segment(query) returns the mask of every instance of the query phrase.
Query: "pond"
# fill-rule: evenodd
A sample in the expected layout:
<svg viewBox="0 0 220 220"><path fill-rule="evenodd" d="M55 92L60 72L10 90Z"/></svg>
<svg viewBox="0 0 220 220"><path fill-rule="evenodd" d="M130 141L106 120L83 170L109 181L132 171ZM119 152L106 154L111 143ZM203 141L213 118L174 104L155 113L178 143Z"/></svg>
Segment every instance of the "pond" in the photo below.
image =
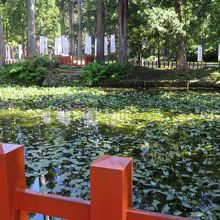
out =
<svg viewBox="0 0 220 220"><path fill-rule="evenodd" d="M105 90L97 88L81 88L71 87L55 88L19 87L1 86L0 93L0 142L24 144L25 148L26 170L27 183L29 188L38 191L86 199L90 199L89 172L89 167L92 162L103 155L132 156L134 160L134 175L133 206L140 209L185 216L190 216L196 219L220 219L220 104L220 93L168 93L164 92L154 93L126 90ZM34 220L43 219L41 216L32 214Z"/></svg>

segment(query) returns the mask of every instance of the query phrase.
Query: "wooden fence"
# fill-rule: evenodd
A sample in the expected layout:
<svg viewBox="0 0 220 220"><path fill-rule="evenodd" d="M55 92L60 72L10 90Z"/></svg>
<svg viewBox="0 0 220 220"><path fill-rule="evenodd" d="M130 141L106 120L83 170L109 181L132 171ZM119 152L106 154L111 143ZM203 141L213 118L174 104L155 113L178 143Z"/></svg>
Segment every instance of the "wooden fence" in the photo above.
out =
<svg viewBox="0 0 220 220"><path fill-rule="evenodd" d="M133 65L141 66L145 67L159 69L157 68L166 69L172 69L177 67L178 63L173 61L167 62L169 61L161 61L160 63L156 61L142 61L140 62L130 61L130 64ZM188 67L191 69L202 69L209 66L209 64L205 62L188 62ZM217 67L219 66L217 65L213 65Z"/></svg>
<svg viewBox="0 0 220 220"><path fill-rule="evenodd" d="M60 65L65 66L77 66L82 67L87 65L90 63L95 61L95 58L92 56L57 56L57 59ZM156 61L143 61L139 62L132 60L134 61L129 61L130 64L134 66L141 66L149 68L162 69L173 69L177 67L178 63L173 61L167 62L169 61L161 61L160 64ZM219 64L210 64L206 62L188 62L189 69L196 70L202 69L206 67L219 67L220 69L220 61ZM19 63L25 61L22 59L6 59L5 62L7 64L15 63ZM114 63L117 61L113 60L106 60L106 64Z"/></svg>
<svg viewBox="0 0 220 220"><path fill-rule="evenodd" d="M24 158L24 151L23 146L15 145L1 144L0 149L0 220L28 220L28 212L38 213L50 216L73 220L165 220L184 219L186 218L172 216L137 210L132 208L132 180L133 160L130 158L123 158L106 156L102 157L91 165L90 171L91 201L87 201L54 195L35 192L26 189L25 169Z"/></svg>
<svg viewBox="0 0 220 220"><path fill-rule="evenodd" d="M11 64L16 63L20 63L24 61L23 59L5 59L5 64Z"/></svg>

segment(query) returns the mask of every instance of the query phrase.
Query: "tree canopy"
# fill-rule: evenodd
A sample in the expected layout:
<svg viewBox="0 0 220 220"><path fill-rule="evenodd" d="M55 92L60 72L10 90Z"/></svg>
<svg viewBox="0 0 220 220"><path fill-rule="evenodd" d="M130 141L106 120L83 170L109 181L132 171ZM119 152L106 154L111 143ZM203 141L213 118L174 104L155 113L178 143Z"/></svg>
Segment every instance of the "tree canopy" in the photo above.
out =
<svg viewBox="0 0 220 220"><path fill-rule="evenodd" d="M178 59L178 33L181 33L181 39L183 40L188 60L196 60L197 44L203 44L205 53L205 59L210 60L217 61L217 51L220 40L220 0L200 0L196 1L190 0L177 0L173 1L165 0L133 0L128 2L128 19L126 19L129 54L129 58L139 59L142 57L148 57L152 55L156 55L162 59ZM74 46L74 50L81 53L80 40L84 45L84 39L87 32L94 38L97 36L97 26L98 0L35 0L35 13L36 39L39 40L39 35L45 35L48 39L50 44L54 44L54 38L63 34L74 37ZM27 40L28 19L27 0L12 0L10 1L0 0L0 13L3 25L5 42L15 46L19 43L24 45ZM118 20L120 14L119 5L125 0L117 1L103 0L105 9L104 35L109 35L116 32L117 38L120 34L120 24ZM180 13L175 9L178 2L180 5ZM121 45L119 39L117 44ZM72 22L69 21L72 17ZM82 25L79 25L80 21Z"/></svg>

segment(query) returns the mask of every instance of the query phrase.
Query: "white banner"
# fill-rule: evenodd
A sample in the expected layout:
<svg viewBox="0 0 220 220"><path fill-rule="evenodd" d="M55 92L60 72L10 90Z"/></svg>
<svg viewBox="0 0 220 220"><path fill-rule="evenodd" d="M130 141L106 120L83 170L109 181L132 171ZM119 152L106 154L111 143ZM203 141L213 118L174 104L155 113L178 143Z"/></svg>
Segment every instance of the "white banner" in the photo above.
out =
<svg viewBox="0 0 220 220"><path fill-rule="evenodd" d="M97 55L97 39L95 39L95 58Z"/></svg>
<svg viewBox="0 0 220 220"><path fill-rule="evenodd" d="M8 45L5 45L5 55L7 61L8 58Z"/></svg>
<svg viewBox="0 0 220 220"><path fill-rule="evenodd" d="M8 55L9 59L12 59L11 52L11 47L12 46L8 45Z"/></svg>
<svg viewBox="0 0 220 220"><path fill-rule="evenodd" d="M41 55L48 54L48 42L47 44L48 41L46 37L42 36L40 36L40 53Z"/></svg>
<svg viewBox="0 0 220 220"><path fill-rule="evenodd" d="M115 53L116 51L116 43L115 34L112 34L111 37L110 45L110 49L111 53Z"/></svg>
<svg viewBox="0 0 220 220"><path fill-rule="evenodd" d="M92 53L92 40L91 35L90 37L87 33L85 40L85 54L91 55Z"/></svg>
<svg viewBox="0 0 220 220"><path fill-rule="evenodd" d="M21 59L22 59L23 54L23 50L22 45L18 44L18 58Z"/></svg>
<svg viewBox="0 0 220 220"><path fill-rule="evenodd" d="M204 46L200 45L198 47L198 56L197 60L198 62L202 62L203 60L203 47Z"/></svg>
<svg viewBox="0 0 220 220"><path fill-rule="evenodd" d="M145 49L146 49L147 42L145 41L144 41L142 46L144 50Z"/></svg>
<svg viewBox="0 0 220 220"><path fill-rule="evenodd" d="M45 54L48 54L48 40L45 36L44 41L44 42L45 52L44 50Z"/></svg>
<svg viewBox="0 0 220 220"><path fill-rule="evenodd" d="M104 39L104 55L107 56L108 54L108 39L106 36Z"/></svg>
<svg viewBox="0 0 220 220"><path fill-rule="evenodd" d="M11 49L10 45L7 44L5 47L5 51L6 57L7 60L11 60Z"/></svg>
<svg viewBox="0 0 220 220"><path fill-rule="evenodd" d="M62 55L64 56L68 56L69 54L69 46L68 37L67 36L63 36L61 37L62 45Z"/></svg>
<svg viewBox="0 0 220 220"><path fill-rule="evenodd" d="M45 37L44 36L40 36L40 54L43 55L44 55L45 43L44 45L45 40Z"/></svg>
<svg viewBox="0 0 220 220"><path fill-rule="evenodd" d="M59 55L57 56L62 55L62 41L60 36L59 38L55 38L55 55Z"/></svg>
<svg viewBox="0 0 220 220"><path fill-rule="evenodd" d="M219 43L218 52L218 60L220 63L220 45Z"/></svg>

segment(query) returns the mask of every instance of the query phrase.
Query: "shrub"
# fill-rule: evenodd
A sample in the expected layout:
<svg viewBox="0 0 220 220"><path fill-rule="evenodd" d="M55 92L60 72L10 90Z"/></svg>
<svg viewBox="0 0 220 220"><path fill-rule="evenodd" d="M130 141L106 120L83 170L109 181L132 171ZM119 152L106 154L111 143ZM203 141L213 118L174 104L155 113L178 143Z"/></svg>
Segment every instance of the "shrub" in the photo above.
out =
<svg viewBox="0 0 220 220"><path fill-rule="evenodd" d="M27 81L28 80L39 82L45 79L48 69L45 67L37 67L35 70L35 71L27 73L26 72L22 73L19 75L17 76L21 79L23 79Z"/></svg>
<svg viewBox="0 0 220 220"><path fill-rule="evenodd" d="M81 74L83 84L90 85L91 85L96 82L100 80L102 78L100 74L102 70L102 68L103 66L95 62L96 63L91 63L82 69Z"/></svg>
<svg viewBox="0 0 220 220"><path fill-rule="evenodd" d="M151 56L147 59L149 62L156 61L159 59L155 56Z"/></svg>
<svg viewBox="0 0 220 220"><path fill-rule="evenodd" d="M51 68L55 68L59 67L59 66L58 62L54 59L53 60L47 59L49 58L44 56L42 57L37 57L32 60L31 59L31 64L34 68L43 67Z"/></svg>
<svg viewBox="0 0 220 220"><path fill-rule="evenodd" d="M82 83L89 86L93 85L97 82L104 79L118 80L122 77L124 68L122 64L118 63L114 63L105 65L103 64L99 64L95 62L88 65L82 69L81 74Z"/></svg>
<svg viewBox="0 0 220 220"><path fill-rule="evenodd" d="M21 63L10 64L8 65L4 68L0 69L0 79L4 80L13 81L18 81L27 82L35 84L41 84L45 78L48 71L52 68L58 67L59 65L55 60L51 61L46 57L37 57L31 60L27 60Z"/></svg>

